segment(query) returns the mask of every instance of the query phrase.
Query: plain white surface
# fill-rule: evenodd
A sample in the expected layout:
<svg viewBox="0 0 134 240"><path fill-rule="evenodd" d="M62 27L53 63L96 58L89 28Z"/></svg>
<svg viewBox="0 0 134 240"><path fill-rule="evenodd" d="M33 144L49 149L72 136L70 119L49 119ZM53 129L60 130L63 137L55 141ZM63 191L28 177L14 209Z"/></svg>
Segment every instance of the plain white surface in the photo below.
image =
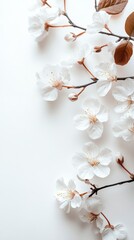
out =
<svg viewBox="0 0 134 240"><path fill-rule="evenodd" d="M88 137L86 133L81 133L74 128L72 118L79 111L82 101L87 94L91 96L95 95L95 90L88 88L79 101L75 103L68 102L67 95L62 94L57 102L51 103L44 103L36 84L35 76L35 72L41 69L45 63L57 63L60 59L68 57L71 52L75 50L75 44L70 46L64 40L64 36L69 30L67 29L55 31L51 31L46 41L38 46L33 40L27 31L28 25L28 9L30 1L7 0L5 1L1 0L0 15L0 30L1 34L0 43L0 61L1 65L0 76L0 109L1 114L0 119L0 205L0 240L78 240L97 239L90 226L81 224L80 221L74 218L73 214L66 216L58 207L54 197L55 186L55 182L57 178L62 176L68 179L75 176L75 171L72 166L72 157L76 151L80 149L84 143L88 141ZM112 223L124 223L128 229L128 239L133 240L134 185L130 184L112 189L107 189L100 194L104 200L105 207L104 211ZM133 155L134 157L133 143L126 143L120 139L114 139L109 127L106 123L103 138L97 142L108 146L115 152L121 151L126 157L126 164L132 172L134 168ZM94 1L68 0L68 7L69 13L74 21L83 26L86 26L94 10ZM105 181L96 180L100 185L128 179L127 175L115 164L113 164L111 174ZM116 18L111 25L116 33L124 33L123 28L125 17L132 11L133 1L130 1L125 11L121 16ZM77 80L82 83L88 80L88 74L81 69L75 69L71 76L75 76L75 84ZM132 58L128 66L119 69L118 73L122 76L127 75L133 75L133 62L134 58ZM113 97L110 96L100 100L110 108ZM111 114L111 123L115 117Z"/></svg>

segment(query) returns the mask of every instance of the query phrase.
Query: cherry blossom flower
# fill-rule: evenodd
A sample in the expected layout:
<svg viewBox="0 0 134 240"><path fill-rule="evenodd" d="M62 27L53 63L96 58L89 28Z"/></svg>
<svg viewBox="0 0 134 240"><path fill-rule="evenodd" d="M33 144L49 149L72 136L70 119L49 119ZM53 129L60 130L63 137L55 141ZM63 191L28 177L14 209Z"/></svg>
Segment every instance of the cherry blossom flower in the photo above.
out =
<svg viewBox="0 0 134 240"><path fill-rule="evenodd" d="M115 137L121 137L126 141L134 141L134 119L132 117L128 116L129 117L123 117L119 120L114 123L113 128L113 133Z"/></svg>
<svg viewBox="0 0 134 240"><path fill-rule="evenodd" d="M86 32L90 34L95 34L101 31L102 30L104 29L102 28L107 28L107 25L110 19L110 14L109 16L106 12L102 11L98 11L100 12L95 12L93 15L92 19L92 23L87 26L87 28Z"/></svg>
<svg viewBox="0 0 134 240"><path fill-rule="evenodd" d="M110 227L111 226L106 226L101 234L102 234L102 240L122 240L126 239L127 235L127 233L126 229L122 224L118 224L118 225Z"/></svg>
<svg viewBox="0 0 134 240"><path fill-rule="evenodd" d="M112 159L113 159L111 150L107 148L103 149L100 150L98 146L94 143L92 142L88 142L90 143L86 143L83 148L83 152L79 153L76 154L73 158L73 164L77 169L78 176L83 179L91 179L95 176L102 178L103 178L107 177L110 173L110 168L107 166L111 163Z"/></svg>
<svg viewBox="0 0 134 240"><path fill-rule="evenodd" d="M70 211L71 206L73 208L79 208L81 205L82 200L79 194L76 190L76 186L73 180L70 180L68 183L68 185L66 185L63 179L58 179L57 182L56 187L57 189L56 194L56 198L59 202L60 204L60 208L65 210L66 213L69 213Z"/></svg>
<svg viewBox="0 0 134 240"><path fill-rule="evenodd" d="M129 78L124 81L120 81L113 90L113 94L114 98L118 101L118 105L115 107L115 111L119 113L124 113L129 112L130 116L134 118L134 81L131 79Z"/></svg>
<svg viewBox="0 0 134 240"><path fill-rule="evenodd" d="M55 8L47 8L44 6L42 7L31 13L31 14L29 18L29 32L33 35L34 39L38 42L42 41L48 34L48 27L49 23L60 15L59 9L54 7Z"/></svg>
<svg viewBox="0 0 134 240"><path fill-rule="evenodd" d="M96 68L96 71L95 76L99 79L96 85L97 87L97 91L100 96L104 96L108 93L111 88L113 83L117 81L116 70L116 66L115 64L111 62L112 63L103 63L99 64Z"/></svg>
<svg viewBox="0 0 134 240"><path fill-rule="evenodd" d="M70 79L70 77L69 73L67 69L62 67L59 65L46 65L42 71L42 72L36 74L36 75L38 82L40 88L42 92L43 98L46 101L54 101L56 100L58 96L58 92L61 90L62 90L64 84L67 84Z"/></svg>
<svg viewBox="0 0 134 240"><path fill-rule="evenodd" d="M108 119L108 113L103 105L101 105L99 101L95 99L86 99L82 107L83 113L79 114L74 117L74 123L76 128L83 131L83 130L87 130L88 134L91 139L97 139L101 137L103 132L103 122L106 122Z"/></svg>

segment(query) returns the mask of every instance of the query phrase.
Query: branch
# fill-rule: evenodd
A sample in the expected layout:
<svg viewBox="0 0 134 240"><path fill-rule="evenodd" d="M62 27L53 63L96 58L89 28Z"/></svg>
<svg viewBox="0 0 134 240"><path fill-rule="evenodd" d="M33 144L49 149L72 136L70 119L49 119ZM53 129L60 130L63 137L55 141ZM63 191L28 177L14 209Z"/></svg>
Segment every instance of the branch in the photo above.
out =
<svg viewBox="0 0 134 240"><path fill-rule="evenodd" d="M106 32L101 31L98 33L108 35L108 36L117 37L119 42L121 39L128 40L128 39L134 41L134 38L133 37L121 36L117 34ZM76 25L70 18L66 12L64 12L64 17L65 15L72 27L80 29L86 31L86 28Z"/></svg>
<svg viewBox="0 0 134 240"><path fill-rule="evenodd" d="M85 88L98 82L100 80L96 78L91 78L92 81L94 81L86 84L76 86L76 85L69 86L65 85L61 86L64 88L71 89L76 89ZM134 76L129 76L131 77L127 77L117 78L117 81L123 81L127 79L128 78L134 79Z"/></svg>
<svg viewBox="0 0 134 240"><path fill-rule="evenodd" d="M95 0L95 7L96 13L98 11L97 0Z"/></svg>
<svg viewBox="0 0 134 240"><path fill-rule="evenodd" d="M98 188L94 187L96 188L91 188L92 192L89 196L89 197L93 196L93 195L98 193L99 191L104 189L107 188L113 187L118 185L122 185L128 183L134 182L134 179L129 180L120 182L119 182L112 184L106 185Z"/></svg>

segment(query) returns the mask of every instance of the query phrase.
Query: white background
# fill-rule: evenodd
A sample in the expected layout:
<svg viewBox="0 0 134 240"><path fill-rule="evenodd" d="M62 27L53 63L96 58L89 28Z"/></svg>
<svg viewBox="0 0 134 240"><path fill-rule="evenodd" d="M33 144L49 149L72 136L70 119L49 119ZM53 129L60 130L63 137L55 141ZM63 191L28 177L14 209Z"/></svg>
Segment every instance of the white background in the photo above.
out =
<svg viewBox="0 0 134 240"><path fill-rule="evenodd" d="M0 240L89 240L101 239L95 236L91 226L81 224L73 215L67 216L59 209L54 196L56 179L62 176L68 179L74 177L76 173L72 165L72 157L76 151L79 151L83 144L89 140L87 134L79 132L74 128L72 119L75 114L79 112L80 106L86 95L92 96L97 93L91 88L87 89L78 102L74 103L70 102L67 98L67 94L62 94L57 102L51 103L43 102L41 95L36 83L35 75L36 71L40 70L46 63L57 63L62 59L68 57L75 48L75 44L69 46L64 40L64 36L70 29L51 31L44 43L37 45L28 33L28 10L30 1L6 0L7 1L0 0L0 31L1 35L0 42L0 114L0 220ZM128 230L128 239L133 240L134 184L105 190L100 194L104 202L104 212L113 224L120 223L125 224ZM134 168L134 157L133 143L126 143L120 139L114 139L110 129L110 125L106 124L103 138L96 143L110 147L114 153L121 151L125 156L126 164L132 172ZM74 21L83 26L86 26L90 19L94 10L94 1L68 0L67 8ZM96 182L100 185L128 179L127 174L122 171L114 162L111 167L111 175L106 179L102 181L96 178ZM125 19L132 10L133 2L129 0L129 4L121 16L116 17L111 25L113 32L118 33L125 34L123 28ZM88 75L83 69L75 69L72 75L75 79L74 81L83 83L89 79ZM133 57L129 64L123 68L119 68L118 72L120 76L134 75L133 68ZM101 100L106 106L110 108L112 100L110 93L109 96ZM115 116L111 114L110 116L111 122L114 122Z"/></svg>

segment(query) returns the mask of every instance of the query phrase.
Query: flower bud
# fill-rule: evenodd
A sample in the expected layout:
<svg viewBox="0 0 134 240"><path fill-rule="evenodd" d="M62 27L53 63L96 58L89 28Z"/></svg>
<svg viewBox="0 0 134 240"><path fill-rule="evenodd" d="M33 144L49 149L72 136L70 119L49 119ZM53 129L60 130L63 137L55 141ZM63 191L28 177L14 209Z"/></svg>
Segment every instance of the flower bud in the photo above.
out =
<svg viewBox="0 0 134 240"><path fill-rule="evenodd" d="M66 34L64 38L67 42L71 42L75 41L77 37L76 36L74 33L69 33L67 34Z"/></svg>
<svg viewBox="0 0 134 240"><path fill-rule="evenodd" d="M117 153L116 155L116 159L117 163L122 164L124 163L124 157L121 153Z"/></svg>
<svg viewBox="0 0 134 240"><path fill-rule="evenodd" d="M78 95L74 93L70 93L68 96L68 98L69 100L74 102L74 101L78 100Z"/></svg>

